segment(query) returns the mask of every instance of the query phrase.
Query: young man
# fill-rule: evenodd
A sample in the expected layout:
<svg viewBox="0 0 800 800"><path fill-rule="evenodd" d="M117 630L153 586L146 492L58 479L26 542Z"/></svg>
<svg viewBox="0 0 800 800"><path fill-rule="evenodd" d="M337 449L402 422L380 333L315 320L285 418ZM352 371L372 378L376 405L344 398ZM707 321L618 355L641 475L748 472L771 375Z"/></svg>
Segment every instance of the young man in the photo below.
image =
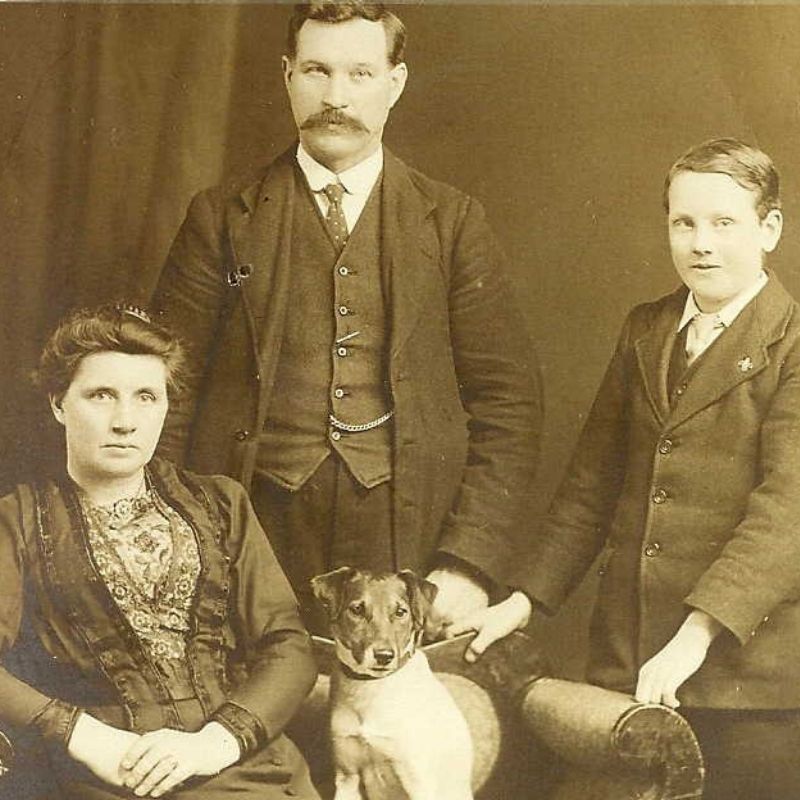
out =
<svg viewBox="0 0 800 800"><path fill-rule="evenodd" d="M682 709L697 731L708 766L706 800L783 800L800 797L800 554L800 309L763 262L777 244L782 230L778 176L768 155L733 139L717 139L693 148L678 160L667 175L665 195L672 260L684 286L668 296L635 308L629 315L566 476L554 500L528 566L516 583L545 610L555 611L601 552L601 585L591 628L589 681ZM516 624L509 600L473 621L482 632L480 645Z"/></svg>
<svg viewBox="0 0 800 800"><path fill-rule="evenodd" d="M503 274L502 257L478 202L407 167L381 145L384 126L406 83L403 23L379 3L317 2L296 7L291 20L283 74L300 141L243 187L210 190L196 197L172 248L154 300L190 346L194 357L189 403L168 419L165 453L201 472L225 472L248 486L257 512L314 628L320 629L307 581L314 575L345 564L373 570L414 569L439 584L436 606L444 623L487 603L487 589L506 584L537 455L540 414L539 377Z"/></svg>

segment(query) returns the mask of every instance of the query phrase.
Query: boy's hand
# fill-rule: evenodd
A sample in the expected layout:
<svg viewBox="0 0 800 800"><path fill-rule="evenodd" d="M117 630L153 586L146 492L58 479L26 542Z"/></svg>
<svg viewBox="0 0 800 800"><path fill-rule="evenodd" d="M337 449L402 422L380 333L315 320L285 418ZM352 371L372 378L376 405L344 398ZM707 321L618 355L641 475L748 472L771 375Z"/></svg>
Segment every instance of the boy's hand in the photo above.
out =
<svg viewBox="0 0 800 800"><path fill-rule="evenodd" d="M446 637L450 638L472 630L478 632L467 648L464 657L469 662L475 662L491 644L528 624L532 608L531 600L522 592L516 590L505 600L494 605L476 610L458 619L446 629Z"/></svg>
<svg viewBox="0 0 800 800"><path fill-rule="evenodd" d="M673 638L654 656L640 668L635 696L637 701L659 703L675 708L681 705L675 694L686 680L698 670L703 663L711 643L722 628L721 624L704 612L695 609L688 616Z"/></svg>

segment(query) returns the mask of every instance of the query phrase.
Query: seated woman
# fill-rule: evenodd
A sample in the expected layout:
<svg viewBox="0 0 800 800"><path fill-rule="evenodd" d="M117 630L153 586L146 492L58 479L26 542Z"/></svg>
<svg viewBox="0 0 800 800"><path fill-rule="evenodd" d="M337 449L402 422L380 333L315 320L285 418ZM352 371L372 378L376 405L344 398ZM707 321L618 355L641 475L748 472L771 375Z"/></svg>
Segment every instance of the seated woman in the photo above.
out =
<svg viewBox="0 0 800 800"><path fill-rule="evenodd" d="M98 800L165 795L181 800L282 797L317 798L303 756L281 732L315 682L316 670L309 638L297 615L296 601L241 486L228 478L193 475L154 457L171 394L178 388L184 358L180 344L136 307L105 307L72 315L54 332L43 352L37 377L66 436L66 464L0 500L0 724L44 740L62 797Z"/></svg>

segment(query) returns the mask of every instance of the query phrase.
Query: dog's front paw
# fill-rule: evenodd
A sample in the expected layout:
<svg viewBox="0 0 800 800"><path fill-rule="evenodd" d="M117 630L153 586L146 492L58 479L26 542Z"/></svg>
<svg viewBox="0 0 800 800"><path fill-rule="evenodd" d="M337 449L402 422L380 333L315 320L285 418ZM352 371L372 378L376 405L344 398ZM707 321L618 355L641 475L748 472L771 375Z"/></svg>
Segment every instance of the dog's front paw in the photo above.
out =
<svg viewBox="0 0 800 800"><path fill-rule="evenodd" d="M335 791L334 800L362 800L360 789L360 779L358 774L353 774L337 773L335 780Z"/></svg>

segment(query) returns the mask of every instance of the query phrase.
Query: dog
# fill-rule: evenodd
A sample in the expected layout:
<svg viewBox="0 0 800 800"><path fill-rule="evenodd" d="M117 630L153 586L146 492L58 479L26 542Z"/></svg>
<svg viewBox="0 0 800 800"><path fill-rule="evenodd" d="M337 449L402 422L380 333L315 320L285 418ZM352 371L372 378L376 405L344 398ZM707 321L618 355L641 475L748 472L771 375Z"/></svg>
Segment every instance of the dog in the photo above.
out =
<svg viewBox="0 0 800 800"><path fill-rule="evenodd" d="M471 800L472 742L466 722L449 692L431 671L425 654L419 648L425 620L437 591L436 586L409 571L376 574L345 567L311 579L313 593L328 615L339 665L331 677L331 725L337 800Z"/></svg>

